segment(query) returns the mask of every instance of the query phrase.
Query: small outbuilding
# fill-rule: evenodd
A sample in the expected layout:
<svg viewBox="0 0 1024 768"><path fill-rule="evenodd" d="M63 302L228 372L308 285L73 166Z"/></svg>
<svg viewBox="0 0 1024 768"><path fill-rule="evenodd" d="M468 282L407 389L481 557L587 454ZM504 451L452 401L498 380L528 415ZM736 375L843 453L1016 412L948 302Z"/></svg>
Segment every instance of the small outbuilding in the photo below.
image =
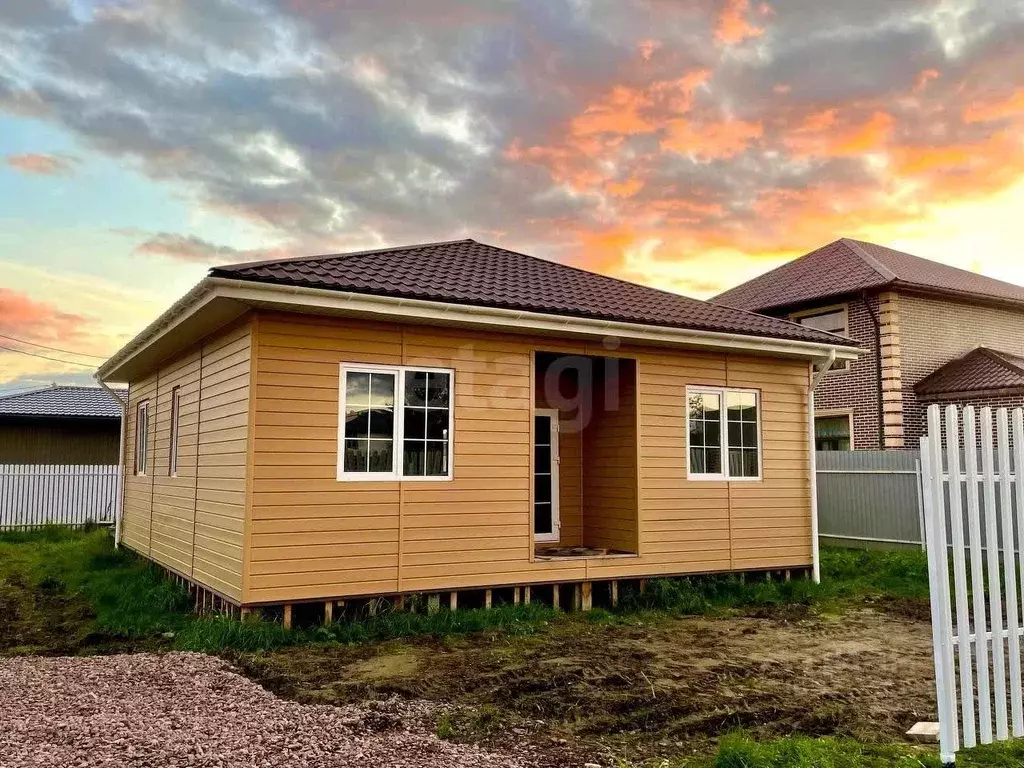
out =
<svg viewBox="0 0 1024 768"><path fill-rule="evenodd" d="M130 384L122 531L123 543L236 607L467 590L581 584L668 575L810 568L815 558L811 424L813 366L857 358L856 342L799 324L687 298L469 240L219 267L99 369L101 379Z"/></svg>
<svg viewBox="0 0 1024 768"><path fill-rule="evenodd" d="M54 386L0 397L0 465L117 465L119 458L119 444L122 403L117 402L116 397L127 398L127 390L113 395L100 387Z"/></svg>

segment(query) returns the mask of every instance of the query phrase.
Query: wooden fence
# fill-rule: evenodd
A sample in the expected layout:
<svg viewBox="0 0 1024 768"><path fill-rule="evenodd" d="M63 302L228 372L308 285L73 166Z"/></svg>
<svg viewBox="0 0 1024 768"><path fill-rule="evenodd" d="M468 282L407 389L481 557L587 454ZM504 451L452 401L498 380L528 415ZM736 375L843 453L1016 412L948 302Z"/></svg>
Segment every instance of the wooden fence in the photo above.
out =
<svg viewBox="0 0 1024 768"><path fill-rule="evenodd" d="M89 523L112 524L118 484L118 465L0 465L0 530L23 529L52 525L79 526Z"/></svg>

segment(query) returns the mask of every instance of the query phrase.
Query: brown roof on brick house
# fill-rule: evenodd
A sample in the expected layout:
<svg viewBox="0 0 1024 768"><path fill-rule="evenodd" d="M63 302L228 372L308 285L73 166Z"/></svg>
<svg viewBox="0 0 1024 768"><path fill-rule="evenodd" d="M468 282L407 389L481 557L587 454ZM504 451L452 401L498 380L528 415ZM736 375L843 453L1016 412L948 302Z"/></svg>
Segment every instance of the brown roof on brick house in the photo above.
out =
<svg viewBox="0 0 1024 768"><path fill-rule="evenodd" d="M211 269L211 276L287 285L468 305L512 309L576 317L846 346L858 346L854 341L785 321L662 291L467 239L360 252L222 266Z"/></svg>
<svg viewBox="0 0 1024 768"><path fill-rule="evenodd" d="M1024 287L1001 281L872 243L845 238L841 238L719 295L712 302L752 311L760 311L809 303L824 298L887 288L905 288L955 295L966 298L1024 305Z"/></svg>
<svg viewBox="0 0 1024 768"><path fill-rule="evenodd" d="M922 397L936 397L942 395L968 395L989 392L1024 391L1024 358L979 346L964 356L944 365L915 385L915 392Z"/></svg>

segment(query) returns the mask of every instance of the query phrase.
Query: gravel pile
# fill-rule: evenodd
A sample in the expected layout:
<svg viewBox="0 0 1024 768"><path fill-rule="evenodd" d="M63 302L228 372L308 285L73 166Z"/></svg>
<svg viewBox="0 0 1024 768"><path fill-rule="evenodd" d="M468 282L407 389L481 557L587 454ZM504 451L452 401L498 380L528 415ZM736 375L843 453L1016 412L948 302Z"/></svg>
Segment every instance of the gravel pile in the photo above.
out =
<svg viewBox="0 0 1024 768"><path fill-rule="evenodd" d="M281 700L233 671L224 661L200 654L179 653L163 655L143 654L85 658L28 658L0 659L0 767L55 766L66 768L129 766L226 768L241 767L370 766L384 768L532 768L537 764L531 757L500 754L441 741L419 724L435 721L431 704L393 701L357 707L309 706Z"/></svg>

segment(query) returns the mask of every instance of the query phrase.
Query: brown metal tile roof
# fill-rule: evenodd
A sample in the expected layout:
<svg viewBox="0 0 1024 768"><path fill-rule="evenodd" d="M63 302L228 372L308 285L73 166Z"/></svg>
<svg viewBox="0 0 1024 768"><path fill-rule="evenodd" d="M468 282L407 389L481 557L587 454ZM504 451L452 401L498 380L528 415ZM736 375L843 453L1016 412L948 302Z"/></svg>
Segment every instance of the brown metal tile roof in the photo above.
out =
<svg viewBox="0 0 1024 768"><path fill-rule="evenodd" d="M350 253L222 266L211 269L211 276L405 298L548 313L560 315L800 341L856 346L855 342L788 322L651 288L471 240L460 240Z"/></svg>
<svg viewBox="0 0 1024 768"><path fill-rule="evenodd" d="M1024 304L1024 287L1008 283L868 242L841 238L763 275L723 293L713 299L716 303L752 311L761 311L804 304L825 298L891 287L899 287L960 295L966 299L997 301Z"/></svg>
<svg viewBox="0 0 1024 768"><path fill-rule="evenodd" d="M919 396L925 397L943 395L968 395L972 393L1007 390L1024 390L1024 358L983 347L978 347L962 357L947 363L919 382L914 389Z"/></svg>

